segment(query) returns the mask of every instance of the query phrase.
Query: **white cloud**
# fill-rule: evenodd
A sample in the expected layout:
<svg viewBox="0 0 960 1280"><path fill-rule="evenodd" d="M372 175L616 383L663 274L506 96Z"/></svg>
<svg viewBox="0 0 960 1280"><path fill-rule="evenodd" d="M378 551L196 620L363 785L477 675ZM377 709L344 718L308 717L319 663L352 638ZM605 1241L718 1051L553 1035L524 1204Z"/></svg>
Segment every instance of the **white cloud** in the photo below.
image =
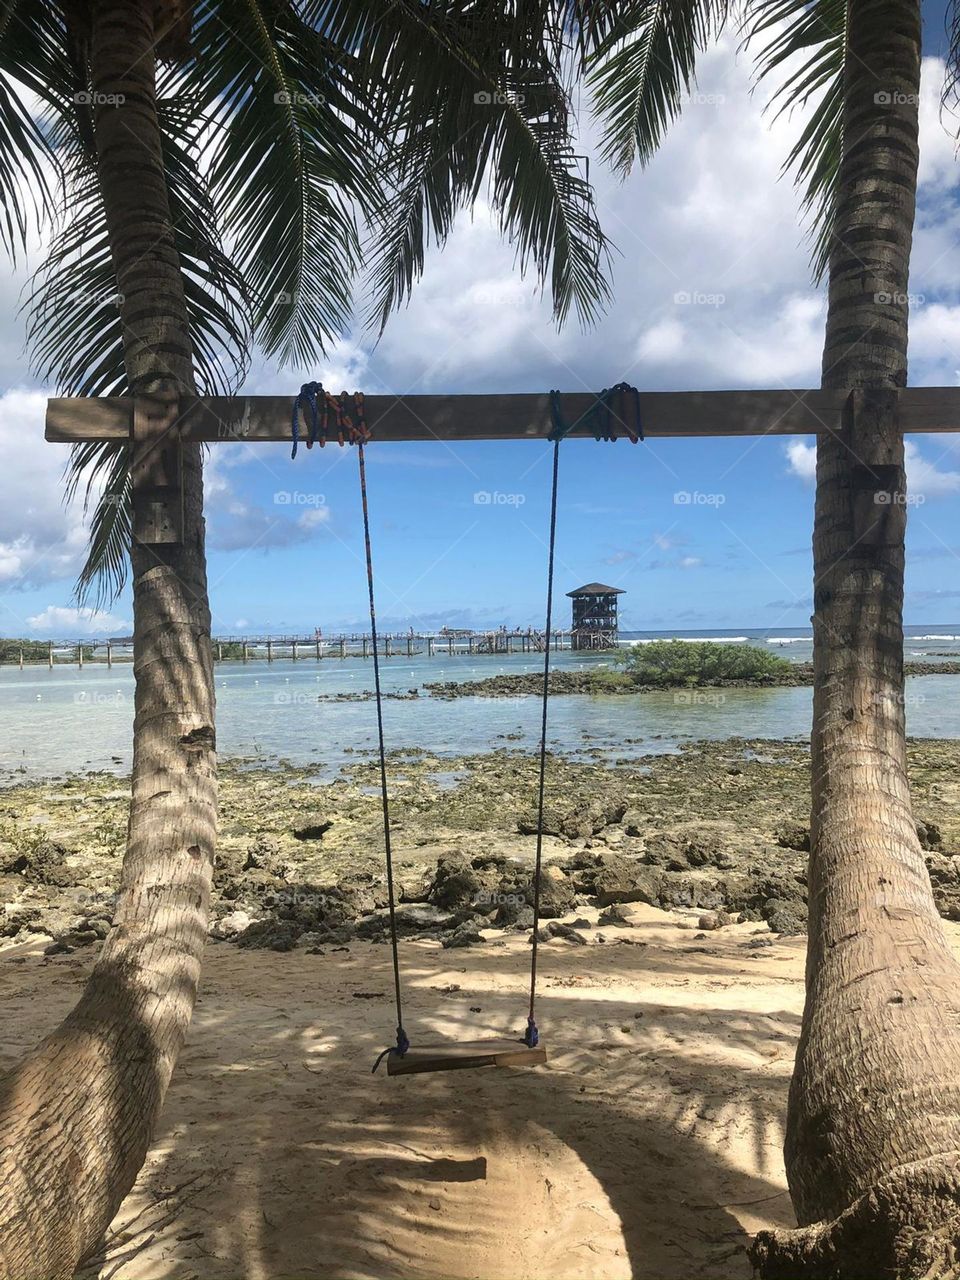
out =
<svg viewBox="0 0 960 1280"><path fill-rule="evenodd" d="M330 508L325 506L318 506L303 512L297 522L299 528L305 531L311 530L320 525L329 523L331 518Z"/></svg>
<svg viewBox="0 0 960 1280"><path fill-rule="evenodd" d="M940 303L914 305L910 317L910 354L915 359L940 363L955 370L960 363L960 306Z"/></svg>
<svg viewBox="0 0 960 1280"><path fill-rule="evenodd" d="M912 495L921 495L926 498L933 498L960 493L960 471L950 470L940 470L937 465L921 455L919 447L914 441L908 439L905 443L905 458L908 492Z"/></svg>
<svg viewBox="0 0 960 1280"><path fill-rule="evenodd" d="M918 182L929 189L938 189L945 193L956 187L956 139L946 127L952 118L941 111L941 92L944 81L945 66L942 59L927 56L921 62L921 92L919 108L920 124L920 160Z"/></svg>
<svg viewBox="0 0 960 1280"><path fill-rule="evenodd" d="M82 607L78 608L49 605L39 614L29 617L27 621L32 631L45 637L67 639L77 636L90 636L105 637L129 632L133 622L104 611Z"/></svg>
<svg viewBox="0 0 960 1280"><path fill-rule="evenodd" d="M793 440L786 446L785 450L788 462L788 471L807 482L815 482L816 472L816 446L801 440Z"/></svg>
<svg viewBox="0 0 960 1280"><path fill-rule="evenodd" d="M674 360L682 358L684 350L685 327L678 321L670 318L660 320L643 332L637 345L637 354L640 360L644 361L668 363Z"/></svg>
<svg viewBox="0 0 960 1280"><path fill-rule="evenodd" d="M44 443L43 432L46 397L42 392L14 389L0 396L0 588L6 592L74 577L81 565L88 537L80 501L64 506L63 470L66 459L66 449Z"/></svg>
<svg viewBox="0 0 960 1280"><path fill-rule="evenodd" d="M904 448L908 492L912 495L921 495L927 499L960 493L960 471L943 469L923 455L915 441L907 439ZM802 440L793 440L785 448L787 471L807 483L814 483L816 476L816 446Z"/></svg>

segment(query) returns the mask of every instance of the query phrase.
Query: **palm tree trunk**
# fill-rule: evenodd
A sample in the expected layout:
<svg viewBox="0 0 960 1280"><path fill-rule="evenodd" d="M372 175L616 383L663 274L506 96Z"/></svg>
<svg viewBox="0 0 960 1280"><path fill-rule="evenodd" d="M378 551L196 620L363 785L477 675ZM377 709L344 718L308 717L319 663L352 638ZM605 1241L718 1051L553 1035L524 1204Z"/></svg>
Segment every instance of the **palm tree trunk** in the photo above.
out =
<svg viewBox="0 0 960 1280"><path fill-rule="evenodd" d="M136 695L131 809L118 908L100 957L76 1008L1 1084L0 1099L0 1274L7 1280L55 1280L72 1275L78 1261L92 1252L142 1165L193 1008L207 924L216 824L214 701L205 574L201 458L195 445L182 450L184 529L180 543L133 546L133 589ZM126 365L131 392L169 399L194 389L183 282L174 246L156 115L154 0L95 0L90 61L97 100L96 135L100 180L122 308Z"/></svg>
<svg viewBox="0 0 960 1280"><path fill-rule="evenodd" d="M754 1261L766 1278L945 1277L960 1274L954 1248L960 1234L960 969L945 944L913 818L906 771L902 618L906 489L903 442L897 411L898 389L906 384L909 261L916 199L920 33L919 0L850 0L840 197L832 242L823 386L853 390L842 430L819 436L814 544L814 719L812 737L812 837L806 1007L789 1103L785 1154L790 1188L801 1231L762 1234L753 1250Z"/></svg>

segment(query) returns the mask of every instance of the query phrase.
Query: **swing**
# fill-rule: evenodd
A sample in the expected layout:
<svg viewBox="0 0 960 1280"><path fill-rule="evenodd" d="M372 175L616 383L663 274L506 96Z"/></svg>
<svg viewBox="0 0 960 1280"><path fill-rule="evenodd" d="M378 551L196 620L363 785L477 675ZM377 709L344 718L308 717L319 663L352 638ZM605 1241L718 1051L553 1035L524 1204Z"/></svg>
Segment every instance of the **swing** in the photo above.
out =
<svg viewBox="0 0 960 1280"><path fill-rule="evenodd" d="M534 881L533 922L528 1017L524 1035L515 1039L501 1038L413 1047L404 1029L387 777L373 571L364 446L373 437L365 419L363 394L354 393L352 410L347 392L335 398L318 382L305 383L293 404L291 430L293 445L291 457L296 458L300 436L301 411L310 424L306 447L325 446L332 418L338 444L356 444L363 521L377 721L381 796L397 1025L395 1044L382 1051L371 1068L374 1073L385 1057L389 1076L475 1068L532 1066L544 1064L548 1058L535 1019L549 689L555 547L557 515L560 441L574 428L589 422L598 440L616 441L619 425L634 444L643 439L637 389L622 383L600 393L593 405L576 421L567 425L563 418L559 391L550 391L551 430L547 438L554 444L549 529L543 682L538 782L538 813Z"/></svg>

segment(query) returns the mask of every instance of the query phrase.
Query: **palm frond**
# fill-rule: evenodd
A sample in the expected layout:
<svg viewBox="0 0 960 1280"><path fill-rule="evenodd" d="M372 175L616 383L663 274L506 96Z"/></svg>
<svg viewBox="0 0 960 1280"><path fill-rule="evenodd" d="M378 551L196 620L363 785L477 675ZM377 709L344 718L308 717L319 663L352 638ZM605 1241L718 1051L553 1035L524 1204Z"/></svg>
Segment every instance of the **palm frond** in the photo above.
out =
<svg viewBox="0 0 960 1280"><path fill-rule="evenodd" d="M356 15L357 5L330 2L313 6L312 21L327 21L355 53L355 77L385 143L375 175L376 197L367 248L371 297L367 318L381 332L391 312L408 298L430 243L443 244L459 212L473 203L486 184L503 232L515 247L520 270L534 269L541 284L550 281L555 314L561 322L573 306L586 324L609 297L605 275L607 245L596 216L591 186L581 174L571 138L573 121L559 54L561 31L549 25L550 5L471 5L425 6L413 0L365 6L366 20Z"/></svg>
<svg viewBox="0 0 960 1280"><path fill-rule="evenodd" d="M65 178L59 226L26 303L28 344L35 373L67 395L100 396L123 394L127 388L119 300L96 167L88 96L83 90L66 93L61 83L58 98L48 90L49 136L56 147ZM216 211L205 184L189 116L174 93L157 103L175 242L182 267L197 386L201 394L226 395L236 391L245 376L250 345L251 321L242 277L223 247ZM86 506L92 509L91 542L76 588L82 602L94 591L100 601L116 595L126 580L131 494L123 475L129 459L126 447L106 442L74 448L67 470L68 499L83 485ZM96 499L94 481L106 476L106 485ZM172 86L162 80L160 93Z"/></svg>
<svg viewBox="0 0 960 1280"><path fill-rule="evenodd" d="M945 10L944 21L947 43L945 76L942 91L941 104L944 110L955 114L960 102L960 6L956 0L949 0Z"/></svg>
<svg viewBox="0 0 960 1280"><path fill-rule="evenodd" d="M617 13L587 58L588 82L593 92L595 108L605 125L602 157L625 176L637 162L644 166L655 154L670 123L678 116L693 84L697 56L723 24L726 14L725 0L629 0L614 7Z"/></svg>
<svg viewBox="0 0 960 1280"><path fill-rule="evenodd" d="M298 6L251 0L226 4L209 0L196 6L193 40L196 61L186 71L182 90L209 125L203 137L211 194L221 212L236 264L255 302L255 334L269 354L307 366L315 361L349 324L352 310L352 282L361 260L355 210L366 198L365 160L350 122L364 110L344 92L348 54L301 16Z"/></svg>
<svg viewBox="0 0 960 1280"><path fill-rule="evenodd" d="M847 8L845 0L761 0L755 1L748 42L764 41L759 57L759 79L784 74L772 100L778 104L777 115L816 102L814 110L786 159L784 170L791 171L803 194L803 206L809 218L814 278L821 281L827 270L840 160L843 146L843 80L846 40Z"/></svg>
<svg viewBox="0 0 960 1280"><path fill-rule="evenodd" d="M14 261L27 245L31 233L39 230L52 214L58 174L57 156L30 108L29 99L64 67L60 38L62 31L50 6L7 0L0 4L0 245Z"/></svg>
<svg viewBox="0 0 960 1280"><path fill-rule="evenodd" d="M92 512L87 555L76 584L75 595L78 601L99 608L117 597L127 581L132 528L131 446L113 441L84 442L73 447L66 473L65 501L73 501L79 490L83 491L84 514Z"/></svg>

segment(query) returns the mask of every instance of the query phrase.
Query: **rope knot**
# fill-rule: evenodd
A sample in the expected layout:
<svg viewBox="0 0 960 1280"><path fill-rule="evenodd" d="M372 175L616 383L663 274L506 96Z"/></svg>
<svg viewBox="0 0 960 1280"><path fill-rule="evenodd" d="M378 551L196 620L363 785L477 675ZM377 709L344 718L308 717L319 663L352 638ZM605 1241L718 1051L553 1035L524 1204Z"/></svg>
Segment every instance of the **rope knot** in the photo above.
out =
<svg viewBox="0 0 960 1280"><path fill-rule="evenodd" d="M397 1037L396 1044L385 1049L378 1056L375 1062L371 1073L375 1073L384 1057L394 1054L403 1057L410 1048L410 1042L402 1026L398 1024L397 1031Z"/></svg>
<svg viewBox="0 0 960 1280"><path fill-rule="evenodd" d="M339 444L364 444L373 437L366 423L363 392L354 392L351 415L350 393L344 391L337 397L328 392L318 380L303 384L293 403L291 425L292 447L291 459L296 459L300 437L300 421L301 413L308 424L307 449L312 448L316 442L322 449L327 442L327 436L331 421Z"/></svg>

